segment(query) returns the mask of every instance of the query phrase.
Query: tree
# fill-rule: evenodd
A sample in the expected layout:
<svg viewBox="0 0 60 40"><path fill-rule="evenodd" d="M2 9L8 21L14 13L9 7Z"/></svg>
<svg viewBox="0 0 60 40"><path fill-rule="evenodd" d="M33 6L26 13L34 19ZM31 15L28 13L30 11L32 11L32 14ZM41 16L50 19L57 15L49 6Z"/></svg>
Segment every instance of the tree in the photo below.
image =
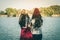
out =
<svg viewBox="0 0 60 40"><path fill-rule="evenodd" d="M0 11L0 14L5 14L5 12L4 11Z"/></svg>
<svg viewBox="0 0 60 40"><path fill-rule="evenodd" d="M60 14L60 6L56 5L51 6L46 8L41 8L41 13L45 15L43 16L52 16L54 14Z"/></svg>
<svg viewBox="0 0 60 40"><path fill-rule="evenodd" d="M9 16L13 16L16 15L17 11L16 9L11 8L7 8L5 9L8 16L9 18Z"/></svg>
<svg viewBox="0 0 60 40"><path fill-rule="evenodd" d="M52 14L60 14L60 6L58 5L54 5L49 7L53 9L52 10L55 12Z"/></svg>

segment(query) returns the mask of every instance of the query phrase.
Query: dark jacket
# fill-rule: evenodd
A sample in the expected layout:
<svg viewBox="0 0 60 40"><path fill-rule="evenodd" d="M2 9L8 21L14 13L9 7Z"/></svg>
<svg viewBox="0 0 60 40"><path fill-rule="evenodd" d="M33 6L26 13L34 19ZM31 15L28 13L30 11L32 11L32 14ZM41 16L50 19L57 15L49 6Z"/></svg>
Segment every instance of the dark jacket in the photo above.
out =
<svg viewBox="0 0 60 40"><path fill-rule="evenodd" d="M35 19L35 22L33 26L34 26L34 28L38 27L36 28L42 27L40 26L44 23L43 22L41 15L37 15L39 16L32 16L32 19Z"/></svg>
<svg viewBox="0 0 60 40"><path fill-rule="evenodd" d="M19 19L19 23L22 29L22 27L25 27L26 20L26 16L28 18L27 23L28 21L27 25L29 22L29 16L25 14L21 14Z"/></svg>

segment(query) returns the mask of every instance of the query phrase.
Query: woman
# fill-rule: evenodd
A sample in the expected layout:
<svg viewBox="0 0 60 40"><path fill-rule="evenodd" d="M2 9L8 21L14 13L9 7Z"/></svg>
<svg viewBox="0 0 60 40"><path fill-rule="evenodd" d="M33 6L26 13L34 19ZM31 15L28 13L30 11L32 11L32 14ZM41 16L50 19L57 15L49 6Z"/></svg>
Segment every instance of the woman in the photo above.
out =
<svg viewBox="0 0 60 40"><path fill-rule="evenodd" d="M19 22L21 29L21 33L20 40L31 40L32 36L31 34L30 27L28 27L29 23L29 18L28 14L27 14L25 9L24 8L21 12L20 19L19 17Z"/></svg>
<svg viewBox="0 0 60 40"><path fill-rule="evenodd" d="M33 27L32 28L33 39L36 40L42 40L42 35L41 26L43 22L41 15L38 8L35 8L32 18L32 23Z"/></svg>

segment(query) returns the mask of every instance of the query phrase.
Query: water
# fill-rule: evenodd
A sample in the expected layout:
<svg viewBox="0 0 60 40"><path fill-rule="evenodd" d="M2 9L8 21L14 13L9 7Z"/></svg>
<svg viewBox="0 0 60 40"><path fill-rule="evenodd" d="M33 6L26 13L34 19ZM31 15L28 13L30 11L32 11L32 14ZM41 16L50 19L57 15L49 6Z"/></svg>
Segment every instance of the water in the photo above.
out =
<svg viewBox="0 0 60 40"><path fill-rule="evenodd" d="M20 27L18 23L19 18L17 17L0 17L0 40L19 40L20 36ZM43 23L42 30L43 38L41 39L46 40L60 40L60 17L43 17Z"/></svg>
<svg viewBox="0 0 60 40"><path fill-rule="evenodd" d="M60 28L60 17L46 17L48 18L44 18L44 22L42 28L43 36L43 40L60 40L60 30L59 32Z"/></svg>

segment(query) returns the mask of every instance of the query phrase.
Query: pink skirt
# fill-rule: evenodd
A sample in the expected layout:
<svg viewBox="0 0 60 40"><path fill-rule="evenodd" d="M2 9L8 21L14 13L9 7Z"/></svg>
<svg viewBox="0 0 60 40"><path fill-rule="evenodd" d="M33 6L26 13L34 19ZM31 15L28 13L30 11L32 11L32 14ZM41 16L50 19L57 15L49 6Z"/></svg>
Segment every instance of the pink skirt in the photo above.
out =
<svg viewBox="0 0 60 40"><path fill-rule="evenodd" d="M32 38L32 34L31 31L26 28L22 28L21 31L21 36L19 37L28 39ZM27 30L26 31L26 29L27 29Z"/></svg>

